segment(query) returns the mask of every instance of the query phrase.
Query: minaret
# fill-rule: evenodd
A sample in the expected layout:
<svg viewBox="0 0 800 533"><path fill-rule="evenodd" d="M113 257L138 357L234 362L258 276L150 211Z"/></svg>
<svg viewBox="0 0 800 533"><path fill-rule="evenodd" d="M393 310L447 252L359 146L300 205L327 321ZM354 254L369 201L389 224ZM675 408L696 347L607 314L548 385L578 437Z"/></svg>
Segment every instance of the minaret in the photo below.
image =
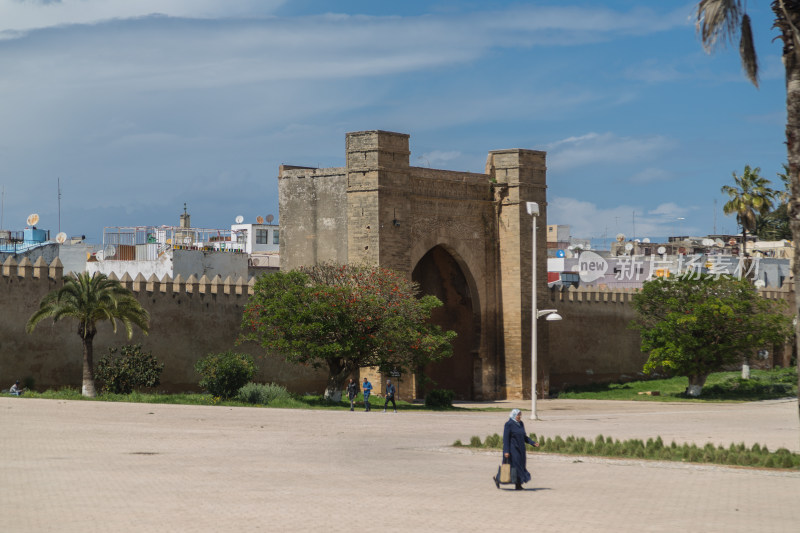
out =
<svg viewBox="0 0 800 533"><path fill-rule="evenodd" d="M184 203L184 213L180 215L180 227L183 228L187 229L191 227L190 220L190 216L187 211L187 205L188 204Z"/></svg>

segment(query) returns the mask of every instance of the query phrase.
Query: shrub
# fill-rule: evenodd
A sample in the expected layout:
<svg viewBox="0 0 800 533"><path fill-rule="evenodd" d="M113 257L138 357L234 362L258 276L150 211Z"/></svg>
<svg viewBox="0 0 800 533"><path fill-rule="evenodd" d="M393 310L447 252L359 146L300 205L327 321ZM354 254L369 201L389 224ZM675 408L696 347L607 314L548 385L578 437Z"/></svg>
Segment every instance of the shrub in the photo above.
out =
<svg viewBox="0 0 800 533"><path fill-rule="evenodd" d="M561 453L583 455L602 455L612 457L622 457L673 461L696 462L770 468L797 468L800 464L800 456L782 447L771 454L764 445L753 446L758 452L747 448L743 443L730 445L729 449L708 443L701 447L687 443L678 446L673 440L669 446L665 446L661 438L649 439L646 443L639 439L621 441L599 436L593 440L581 437L569 436L565 439L558 435L554 438L540 436L538 440L535 434L530 434L531 439L540 441L540 447L537 451L548 453ZM474 448L502 449L502 438L497 434L486 437L484 442L477 436L473 436L468 445L456 440L455 446L466 446ZM528 446L528 451L537 450Z"/></svg>
<svg viewBox="0 0 800 533"><path fill-rule="evenodd" d="M251 380L256 370L253 358L248 354L227 351L219 354L210 354L196 363L195 369L202 377L198 385L214 396L226 399L236 396L239 390Z"/></svg>
<svg viewBox="0 0 800 533"><path fill-rule="evenodd" d="M503 444L502 437L496 433L487 437L485 441L485 447L492 448L502 448Z"/></svg>
<svg viewBox="0 0 800 533"><path fill-rule="evenodd" d="M139 387L157 387L160 383L160 376L164 367L164 363L160 363L150 352L143 352L141 343L134 345L125 345L118 348L109 348L109 353L98 362L95 371L95 376L101 383L101 391L119 394L129 394Z"/></svg>
<svg viewBox="0 0 800 533"><path fill-rule="evenodd" d="M274 383L266 384L260 384L251 382L240 388L237 393L236 399L242 402L253 404L266 405L275 400L282 400L291 398L291 395L285 387Z"/></svg>
<svg viewBox="0 0 800 533"><path fill-rule="evenodd" d="M425 400L426 407L433 408L448 408L452 407L452 402L456 394L452 390L442 389L434 389L427 393Z"/></svg>

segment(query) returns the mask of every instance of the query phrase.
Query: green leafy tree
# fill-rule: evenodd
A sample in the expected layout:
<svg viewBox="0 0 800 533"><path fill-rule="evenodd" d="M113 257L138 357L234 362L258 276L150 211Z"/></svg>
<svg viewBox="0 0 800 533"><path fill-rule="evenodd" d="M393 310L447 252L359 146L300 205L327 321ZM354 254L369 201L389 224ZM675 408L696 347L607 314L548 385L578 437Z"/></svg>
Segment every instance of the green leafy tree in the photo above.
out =
<svg viewBox="0 0 800 533"><path fill-rule="evenodd" d="M800 0L771 0L770 6L775 16L772 27L779 32L777 37L782 43L782 62L785 71L787 120L785 130L788 161L788 176L791 187L791 195L788 206L792 239L794 243L800 243ZM718 45L722 45L740 35L740 56L748 78L758 87L758 64L749 17L743 8L743 0L702 0L697 4L696 21L704 48L710 52ZM794 250L793 272L796 294L800 294L800 246L795 245ZM800 349L800 322L795 327L795 341ZM800 415L800 365L798 365L798 415ZM794 312L800 315L800 298L796 298Z"/></svg>
<svg viewBox="0 0 800 533"><path fill-rule="evenodd" d="M750 165L745 165L744 171L740 177L733 171L733 176L736 186L724 185L721 190L731 198L723 207L723 211L726 215L735 214L742 229L742 256L746 255L746 236L748 231L755 234L756 228L757 216L765 215L771 211L773 206L773 199L776 193L769 187L770 181L759 175L760 168L751 169Z"/></svg>
<svg viewBox="0 0 800 533"><path fill-rule="evenodd" d="M761 348L786 342L791 336L791 318L783 313L787 307L784 301L767 300L759 295L748 280L703 274L676 278L659 278L645 283L641 291L633 296L633 306L638 316L630 325L641 332L641 350L650 354L644 368L645 374L660 370L689 378L688 395L699 396L709 374L748 358Z"/></svg>
<svg viewBox="0 0 800 533"><path fill-rule="evenodd" d="M108 320L116 334L118 321L124 326L129 340L132 336L133 326L138 326L146 335L149 328L149 314L139 303L130 291L121 285L119 281L110 279L104 274L96 273L91 276L85 272L78 274L72 274L64 277L62 287L54 290L44 296L37 311L30 317L26 325L26 332L32 333L37 324L45 318L52 317L54 323L64 318L75 319L78 323L77 332L83 342L83 368L82 395L90 397L96 396L93 357L93 340L97 332L97 323Z"/></svg>
<svg viewBox="0 0 800 533"><path fill-rule="evenodd" d="M253 377L257 370L252 355L227 351L222 353L209 354L196 363L195 369L202 377L199 382L199 386L214 396L226 399L236 396L241 388L247 384Z"/></svg>
<svg viewBox="0 0 800 533"><path fill-rule="evenodd" d="M125 345L120 348L113 347L109 348L109 353L98 361L95 372L95 377L101 382L103 391L119 394L129 394L139 387L157 387L160 383L160 376L164 368L164 363L160 363L152 353L143 351L141 343L134 345Z"/></svg>
<svg viewBox="0 0 800 533"><path fill-rule="evenodd" d="M378 367L382 370L418 371L426 364L452 355L451 341L457 335L452 331L442 331L440 327L429 322L431 311L443 304L436 297L428 295L419 297L419 286L395 272L378 267L323 264L317 266L263 276L257 281L244 313L241 339L257 341L265 348L282 354L287 361L317 368L326 367L329 372L325 398L339 400L345 378L362 367Z"/></svg>

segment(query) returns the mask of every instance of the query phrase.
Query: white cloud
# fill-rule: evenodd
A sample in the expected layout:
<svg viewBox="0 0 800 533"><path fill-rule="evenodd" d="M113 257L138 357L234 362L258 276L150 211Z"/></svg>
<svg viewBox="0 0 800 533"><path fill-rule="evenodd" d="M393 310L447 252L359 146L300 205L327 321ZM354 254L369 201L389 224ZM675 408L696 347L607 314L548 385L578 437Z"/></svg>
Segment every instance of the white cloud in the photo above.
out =
<svg viewBox="0 0 800 533"><path fill-rule="evenodd" d="M618 233L624 234L626 238L663 237L682 232L692 232L696 230L687 219L694 207L682 207L672 203L663 203L653 208L648 208L641 205L630 205L626 204L609 207L599 207L594 203L567 197L555 197L548 201L547 224L565 224L570 226L570 235L579 238L601 238L614 239Z"/></svg>
<svg viewBox="0 0 800 533"><path fill-rule="evenodd" d="M18 32L64 25L89 24L115 19L125 19L141 17L156 14L174 17L205 18L218 17L233 17L247 15L267 15L283 4L286 0L51 0L0 0L0 34L4 31Z"/></svg>
<svg viewBox="0 0 800 533"><path fill-rule="evenodd" d="M679 217L685 217L690 210L690 208L680 206L672 202L667 202L659 205L654 209L647 212L648 215L663 217L665 220L676 219Z"/></svg>
<svg viewBox="0 0 800 533"><path fill-rule="evenodd" d="M627 137L621 137L609 132L600 134L592 132L584 135L571 137L548 144L548 167L558 171L591 165L602 164L612 164L616 165L649 160L661 155L670 150L675 144L674 140L661 136L652 136L639 138Z"/></svg>
<svg viewBox="0 0 800 533"><path fill-rule="evenodd" d="M666 82L673 82L678 81L686 77L686 74L682 72L675 64L665 63L656 59L649 59L644 62L635 66L628 67L624 72L624 76L628 79L658 84Z"/></svg>
<svg viewBox="0 0 800 533"><path fill-rule="evenodd" d="M649 184L659 182L674 180L673 174L662 169L649 167L651 168L646 168L638 172L629 178L628 182L635 184Z"/></svg>

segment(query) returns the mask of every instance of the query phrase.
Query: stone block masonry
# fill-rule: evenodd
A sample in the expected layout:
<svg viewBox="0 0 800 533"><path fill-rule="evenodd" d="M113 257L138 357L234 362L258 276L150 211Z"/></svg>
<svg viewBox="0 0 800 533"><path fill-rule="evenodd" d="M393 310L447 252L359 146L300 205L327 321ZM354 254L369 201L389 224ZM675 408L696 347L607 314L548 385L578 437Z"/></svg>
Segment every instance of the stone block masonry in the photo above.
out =
<svg viewBox="0 0 800 533"><path fill-rule="evenodd" d="M284 362L279 356L267 355L261 347L253 343L236 344L244 308L255 280L188 277L184 280L181 276L145 279L140 275L134 280L126 273L119 282L131 291L151 316L149 336L134 328L133 339L128 340L122 327L115 335L109 322L100 323L94 345L95 362L105 355L109 347L138 342L165 364L160 390L172 391L197 391L198 376L194 370L195 363L206 354L229 350L250 353L258 365L257 381L279 383L298 393L323 390L327 378L323 372ZM25 333L25 323L38 307L45 294L62 286L63 267L57 257L49 266L39 259L34 265L24 258L18 265L12 257L3 262L0 280L0 313L4 317L0 324L0 387L7 388L16 379L34 378L36 390L81 385L82 346L74 319L64 319L54 324L49 318L40 322L32 334Z"/></svg>
<svg viewBox="0 0 800 533"><path fill-rule="evenodd" d="M524 203L533 200L540 203L538 269L545 272L546 248L545 152L515 149L490 152L486 173L461 172L410 166L409 134L374 130L348 133L345 140L345 168L316 169L293 166L282 166L279 178L282 270L324 262L376 265L402 272L445 303L434 315L434 321L446 329L454 329L459 335L454 344L454 357L425 369L440 388L452 388L460 399L530 398L531 222ZM547 373L547 324L539 328L541 372ZM405 387L421 398L425 392L413 381ZM537 292L542 298L546 290L546 276L542 274ZM385 380L366 370L375 385L382 386Z"/></svg>
<svg viewBox="0 0 800 533"><path fill-rule="evenodd" d="M637 289L602 290L590 287L581 287L562 291L553 288L547 292L545 300L551 308L557 309L563 320L552 324L549 333L549 350L551 354L549 372L549 387L554 390L560 390L568 386L645 379L642 369L649 355L641 352L641 339L638 331L627 327L637 316L630 302ZM766 367L790 365L792 349L790 345L772 347L768 360L757 363ZM788 302L787 313L793 309L794 294L789 283L779 290L759 290L762 297L775 300L781 299Z"/></svg>

